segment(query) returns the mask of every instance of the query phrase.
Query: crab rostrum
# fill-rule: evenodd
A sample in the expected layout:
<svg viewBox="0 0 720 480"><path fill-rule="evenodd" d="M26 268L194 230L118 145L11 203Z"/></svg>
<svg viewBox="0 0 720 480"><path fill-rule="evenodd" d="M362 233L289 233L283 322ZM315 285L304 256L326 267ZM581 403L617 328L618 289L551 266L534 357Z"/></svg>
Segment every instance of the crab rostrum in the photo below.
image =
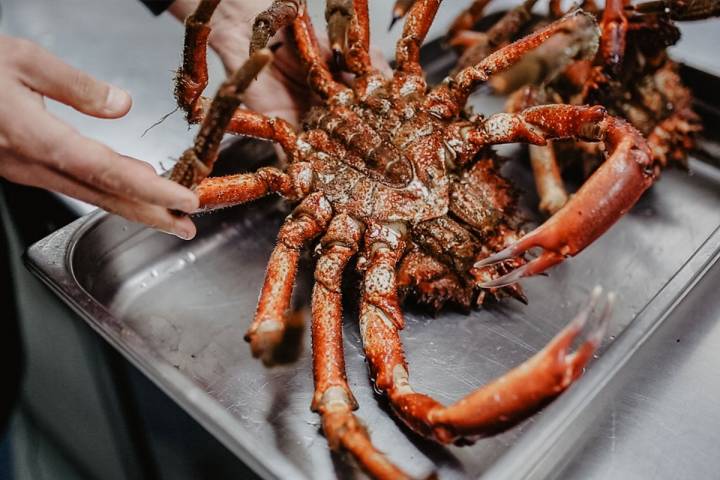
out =
<svg viewBox="0 0 720 480"><path fill-rule="evenodd" d="M523 296L515 282L520 276L536 273L585 247L626 211L653 179L645 167L651 157L643 138L626 123L610 116L600 107L554 105L535 107L516 114L498 113L487 118L465 115L463 106L474 88L559 32L582 25L595 29L593 17L576 12L502 49L431 88L427 87L419 61L419 49L440 4L439 0L418 0L410 10L396 53L397 64L392 78L384 78L370 63L367 1L328 1L328 34L337 58L354 77L351 87L334 77L322 57L303 1L279 0L256 18L249 60L222 85L212 102L200 96L207 83L205 56L208 22L219 0L204 0L188 21L183 65L178 75L177 98L191 121L202 121L195 144L184 153L171 173L174 180L196 189L203 209L225 208L275 192L297 205L280 229L277 244L271 256L255 316L246 336L254 355L271 364L288 330L290 300L301 250L316 242L317 261L312 299L312 327L315 392L311 407L322 416L323 429L331 448L350 452L364 470L378 478L405 478L405 474L376 449L353 411L358 407L345 378L342 338L341 276L354 255L363 279L358 319L364 348L376 388L386 396L396 415L416 433L439 442L463 444L511 427L561 393L578 377L602 339L607 326L609 307L595 309L600 293L543 350L502 377L447 407L412 389L399 332L403 325L401 293L438 307L449 301L468 308L490 297ZM514 222L515 197L507 181L499 175L490 145L511 142L543 143L554 137L606 142L607 166L592 177L560 213L525 240L548 250L529 264L514 249L520 233ZM242 91L273 57L265 44L280 28L288 28L312 89L323 102L308 113L299 132L282 120L239 108ZM277 142L289 157L286 168L264 167L253 173L206 179L218 154L220 139L226 131ZM506 258L481 264L498 251Z"/></svg>

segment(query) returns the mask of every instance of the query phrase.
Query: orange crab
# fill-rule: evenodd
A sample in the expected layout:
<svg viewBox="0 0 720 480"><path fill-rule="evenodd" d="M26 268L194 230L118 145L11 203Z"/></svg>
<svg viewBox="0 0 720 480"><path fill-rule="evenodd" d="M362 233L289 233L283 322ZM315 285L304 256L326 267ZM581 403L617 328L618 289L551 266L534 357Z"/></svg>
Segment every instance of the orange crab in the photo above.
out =
<svg viewBox="0 0 720 480"><path fill-rule="evenodd" d="M506 295L523 298L515 280L522 275L536 273L582 249L614 223L653 181L652 157L642 136L630 125L607 114L602 107L555 105L534 107L515 114L499 113L486 118L465 115L464 106L471 91L558 33L574 28L595 28L593 17L576 12L490 55L481 62L456 73L434 88L427 85L419 61L419 50L441 1L420 0L410 10L396 53L397 64L392 78L385 78L370 62L367 0L328 1L329 36L346 69L356 77L350 86L332 75L320 52L304 1L278 0L255 20L250 59L222 85L212 102L200 96L208 81L205 57L208 23L219 0L204 0L188 19L184 59L177 83L178 100L191 120L203 122L192 147L182 155L170 178L196 190L203 209L228 207L276 192L297 205L280 229L277 244L271 256L255 316L246 336L254 355L271 364L288 333L289 306L301 250L319 238L312 305L313 368L316 389L311 407L322 416L324 432L332 449L347 450L375 478L406 478L405 474L376 449L353 411L358 408L345 376L342 340L342 275L354 256L362 278L359 324L366 356L377 391L386 396L395 414L416 433L442 443L467 443L512 427L561 393L579 376L603 337L609 317L609 305L595 309L600 293L543 350L502 377L447 407L412 389L399 331L403 328L402 293L438 307L449 301L466 307ZM521 233L514 218L515 198L508 182L499 175L490 145L513 142L543 144L554 137L606 142L608 159L565 209L529 237L549 251L529 263L515 253ZM281 28L289 29L312 90L322 99L322 105L309 111L299 131L285 122L240 107L242 92L273 56L265 44ZM277 142L288 156L288 166L223 177L208 177L218 154L220 140L225 131Z"/></svg>

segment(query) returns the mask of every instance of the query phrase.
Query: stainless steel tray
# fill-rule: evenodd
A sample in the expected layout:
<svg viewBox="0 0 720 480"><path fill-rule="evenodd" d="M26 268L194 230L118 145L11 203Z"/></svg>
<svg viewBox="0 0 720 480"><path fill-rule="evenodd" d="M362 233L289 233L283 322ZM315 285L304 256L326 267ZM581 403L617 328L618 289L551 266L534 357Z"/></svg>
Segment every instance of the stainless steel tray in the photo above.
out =
<svg viewBox="0 0 720 480"><path fill-rule="evenodd" d="M253 315L267 260L283 215L277 200L266 199L247 206L199 217L199 236L190 243L137 226L105 213L94 213L80 219L33 245L27 253L27 266L106 339L263 478L351 478L360 475L352 465L330 453L320 431L319 418L309 410L312 388L309 334L304 335L304 349L296 363L268 369L252 358L242 336ZM601 284L619 294L610 335L598 358L576 385L542 412L512 430L469 447L443 447L419 439L394 421L368 380L357 327L353 288L349 288L344 331L349 382L360 404L358 415L369 426L374 442L401 466L419 478L436 469L442 479L486 476L490 478L544 478L568 460L609 397L623 385L622 368L671 315L675 307L712 266L720 253L720 173L713 165L692 158L691 174L671 169L620 222L581 255L552 270L550 276L523 281L530 303L526 306L509 301L467 314L447 310L434 317L410 306L407 311L407 324L402 336L407 349L413 387L448 403L513 367L543 347L575 313L594 285ZM310 297L312 263L305 258L295 294L296 307L306 306ZM507 163L507 174L528 191L527 202L534 205L530 174L521 160ZM254 144L244 143L225 150L224 158L263 158L244 150ZM475 98L477 109L500 110L482 95ZM706 109L708 121L716 122L718 117ZM517 157L518 148L505 150L505 154Z"/></svg>

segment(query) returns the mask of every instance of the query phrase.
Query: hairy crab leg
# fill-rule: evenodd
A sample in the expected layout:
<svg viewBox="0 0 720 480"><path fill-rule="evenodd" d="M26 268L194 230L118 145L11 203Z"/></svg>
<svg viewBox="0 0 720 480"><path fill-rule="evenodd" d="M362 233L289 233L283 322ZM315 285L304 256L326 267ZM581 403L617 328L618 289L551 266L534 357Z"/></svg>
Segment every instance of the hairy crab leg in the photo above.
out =
<svg viewBox="0 0 720 480"><path fill-rule="evenodd" d="M185 21L185 32L182 64L176 75L175 94L179 106L185 111L189 121L194 123L196 117L196 113L201 107L197 106L201 100L201 96L208 83L208 75L206 54L207 42L210 31L209 22L220 0L201 0L196 9Z"/></svg>
<svg viewBox="0 0 720 480"><path fill-rule="evenodd" d="M535 183L538 194L540 198L539 209L543 212L550 215L554 214L567 203L568 197L557 161L555 150L551 141L546 145L529 145L529 155Z"/></svg>
<svg viewBox="0 0 720 480"><path fill-rule="evenodd" d="M229 78L220 87L203 119L201 127L196 136L193 147L188 148L183 154L171 172L170 179L190 188L195 186L210 173L217 157L221 140L241 101L241 94L262 69L272 60L272 54L269 50L265 49L255 53Z"/></svg>
<svg viewBox="0 0 720 480"><path fill-rule="evenodd" d="M353 413L358 407L346 379L342 333L342 274L348 262L357 252L363 229L361 224L347 215L341 214L332 219L327 232L321 240L321 251L315 271L315 284L312 297L313 370L315 383L312 410L322 415L323 430L332 450L345 450L351 453L364 471L377 479L405 479L409 477L394 465L373 446L368 432Z"/></svg>
<svg viewBox="0 0 720 480"><path fill-rule="evenodd" d="M176 76L175 95L179 105L186 113L187 118L190 123L202 122L207 115L209 100L201 95L208 83L207 61L206 57L207 41L210 31L209 22L220 0L202 0L194 12L185 21L186 29L182 64ZM274 141L280 144L288 155L292 158L295 141L294 129L282 119L269 118L258 113L237 108L226 130L231 133L245 135ZM266 45L268 40L276 30L289 23L297 13L297 0L276 0L271 7L257 17L253 29L253 38L250 49L251 57ZM254 79L258 72L249 71L243 78L245 82ZM236 88L238 95L248 88L246 84ZM241 69L252 63L248 61ZM295 14L291 13L295 4Z"/></svg>
<svg viewBox="0 0 720 480"><path fill-rule="evenodd" d="M251 201L272 193L277 193L290 200L297 200L303 198L310 192L311 188L309 181L312 177L312 168L308 162L296 162L288 167L288 174L274 167L262 167L257 172L206 178L196 187L195 192L199 198L199 211L207 211L234 206Z"/></svg>
<svg viewBox="0 0 720 480"><path fill-rule="evenodd" d="M447 407L428 396L414 391L410 385L407 363L399 333L402 324L387 314L399 309L395 292L394 267L402 251L397 240L398 232L393 236L376 232L367 236L368 266L365 273L360 313L360 327L364 348L376 388L386 394L395 413L407 426L420 435L444 443L472 441L474 437L496 433L512 426L536 411L567 388L580 374L604 336L609 319L611 298L601 314L593 314L601 292L596 290L589 305L539 353L505 375ZM572 353L571 346L577 339L581 345Z"/></svg>
<svg viewBox="0 0 720 480"><path fill-rule="evenodd" d="M261 358L266 365L272 364L277 360L285 335L289 318L288 313L301 249L311 240L323 232L332 216L332 207L321 193L317 192L306 197L287 219L279 231L277 244L270 257L254 320L245 336L246 341L250 343L253 356Z"/></svg>
<svg viewBox="0 0 720 480"><path fill-rule="evenodd" d="M603 107L593 106L548 105L526 109L513 120L497 117L496 127L485 124L482 132L469 132L469 139L478 135L476 142L482 142L491 137L502 142L515 138L541 145L549 138L578 137L590 141L604 141L609 156L606 160L581 187L565 206L543 224L507 248L475 264L477 268L518 257L534 247L541 247L544 251L539 257L503 276L494 280L479 284L483 288L503 286L514 283L523 277L537 274L562 261L567 257L576 255L601 235L632 207L647 188L654 182L658 169L649 147L640 133L626 121L607 115Z"/></svg>
<svg viewBox="0 0 720 480"><path fill-rule="evenodd" d="M252 35L249 50L251 55L255 52L266 47L270 39L280 30L291 24L297 16L300 9L300 0L274 0L271 6L256 16L253 24Z"/></svg>
<svg viewBox="0 0 720 480"><path fill-rule="evenodd" d="M333 77L321 55L316 36L307 9L307 5L303 2L297 16L293 22L293 31L300 58L308 75L308 83L312 90L326 100L338 99L342 102L346 96L352 97L352 91L347 87L336 81Z"/></svg>

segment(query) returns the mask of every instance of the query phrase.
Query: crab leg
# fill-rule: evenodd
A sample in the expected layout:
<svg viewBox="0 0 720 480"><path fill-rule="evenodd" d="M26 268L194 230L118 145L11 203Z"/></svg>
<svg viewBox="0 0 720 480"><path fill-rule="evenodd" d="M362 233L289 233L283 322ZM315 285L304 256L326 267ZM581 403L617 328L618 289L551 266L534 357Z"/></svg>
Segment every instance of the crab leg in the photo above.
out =
<svg viewBox="0 0 720 480"><path fill-rule="evenodd" d="M201 96L208 83L207 62L206 58L207 40L211 30L208 24L220 0L202 0L195 11L185 20L186 30L182 65L176 76L175 94L179 105L185 112L190 123L203 122L210 100ZM291 126L282 119L269 118L258 113L245 110L236 110L226 130L232 133L270 140L278 142L291 158L294 148L295 136ZM271 7L257 17L253 29L253 39L251 43L251 57L267 44L267 40L274 34L276 30L289 23L297 13L297 0L276 0ZM255 78L258 72L248 71L242 76L244 82ZM238 95L247 88L247 84L236 86ZM241 69L246 69L253 64L248 61ZM292 14L292 5L295 5L295 14Z"/></svg>
<svg viewBox="0 0 720 480"><path fill-rule="evenodd" d="M600 25L602 33L600 43L600 53L604 63L608 67L616 74L623 59L626 47L626 39L628 28L628 21L624 11L627 0L607 0Z"/></svg>
<svg viewBox="0 0 720 480"><path fill-rule="evenodd" d="M557 212L567 202L568 198L560 172L552 142L549 141L547 145L543 146L539 145L529 145L529 155L536 187L540 200L539 207L541 211L551 215Z"/></svg>
<svg viewBox="0 0 720 480"><path fill-rule="evenodd" d="M252 35L249 50L251 55L256 51L266 47L269 41L278 31L291 24L293 20L297 17L300 7L299 0L274 0L270 7L256 16L253 25Z"/></svg>
<svg viewBox="0 0 720 480"><path fill-rule="evenodd" d="M302 198L309 193L310 187L304 179L311 178L312 171L310 165L305 162L296 162L289 167L289 174L273 167L263 167L256 172L217 177L206 178L196 187L195 192L199 198L199 210L204 211L213 210L237 205L260 198L271 193L277 193L291 200L296 200Z"/></svg>
<svg viewBox="0 0 720 480"><path fill-rule="evenodd" d="M327 232L321 241L322 251L317 263L312 300L313 319L312 326L313 350L313 367L315 386L312 409L322 416L323 430L332 450L345 450L350 452L363 469L375 479L404 479L409 477L394 465L372 445L368 432L352 412L359 408L347 382L344 361L342 333L342 295L341 291L342 273L351 257L355 255L362 232L362 225L344 213L332 219Z"/></svg>
<svg viewBox="0 0 720 480"><path fill-rule="evenodd" d="M203 119L202 125L196 136L193 147L188 148L183 154L173 169L169 178L187 187L194 187L211 172L219 150L220 142L241 101L241 94L256 76L272 59L272 54L269 50L265 49L255 53L229 78L220 87ZM201 104L197 101L195 105ZM285 132L290 128L286 127Z"/></svg>
<svg viewBox="0 0 720 480"><path fill-rule="evenodd" d="M457 71L467 66L473 65L483 60L488 55L502 45L510 41L513 36L531 19L531 11L537 0L525 0L522 4L510 10L495 24L486 32L466 32L474 34L474 44L468 46L458 62Z"/></svg>
<svg viewBox="0 0 720 480"><path fill-rule="evenodd" d="M300 58L308 75L308 83L310 87L324 99L332 99L341 95L339 94L351 94L350 89L335 80L322 57L320 51L316 36L307 10L307 6L303 4L297 16L293 22L293 31Z"/></svg>
<svg viewBox="0 0 720 480"><path fill-rule="evenodd" d="M472 90L479 84L487 81L492 75L507 69L523 58L527 53L542 44L549 38L559 33L571 33L579 29L596 28L596 22L592 16L581 11L576 11L569 14L545 27L494 52L475 65L464 68L453 77L453 82L449 87L451 100L457 105L463 106Z"/></svg>
<svg viewBox="0 0 720 480"><path fill-rule="evenodd" d="M246 341L250 342L253 356L261 358L265 364L272 364L276 359L284 339L288 320L288 312L301 250L307 242L324 231L332 215L331 204L319 193L314 193L305 198L286 220L280 230L277 244L270 257L254 320L245 336Z"/></svg>
<svg viewBox="0 0 720 480"><path fill-rule="evenodd" d="M392 236L375 233L368 236L369 265L365 273L360 315L360 326L364 349L377 388L386 394L396 415L416 433L443 443L471 441L474 437L496 433L514 425L536 411L567 388L580 375L604 336L609 318L611 298L601 314L593 314L601 292L596 289L588 306L540 352L502 377L484 386L455 403L447 407L428 396L414 391L409 383L408 369L399 333L402 324L388 315L388 311L399 311L395 290L394 265L401 250ZM571 346L578 339L581 345L572 353Z"/></svg>
<svg viewBox="0 0 720 480"><path fill-rule="evenodd" d="M601 106L581 107L565 105L549 105L526 109L518 115L505 133L480 134L504 141L514 136L542 146L546 139L575 136L590 141L604 141L609 157L582 186L566 205L542 225L523 237L514 244L475 264L478 268L522 255L531 248L540 247L545 251L538 257L504 276L479 285L484 288L497 287L514 283L523 277L539 273L571 256L576 255L601 235L635 204L641 195L654 181L658 169L646 141L638 131L625 121L608 115ZM468 136L473 137L476 132L471 132Z"/></svg>
<svg viewBox="0 0 720 480"><path fill-rule="evenodd" d="M440 4L441 0L418 0L412 7L405 23L402 35L396 46L396 63L397 61L396 73L408 74L422 76L422 68L420 64L420 48L432 23Z"/></svg>
<svg viewBox="0 0 720 480"><path fill-rule="evenodd" d="M562 8L562 0L550 0L548 4L548 10L551 18L559 18L563 16L564 12Z"/></svg>
<svg viewBox="0 0 720 480"><path fill-rule="evenodd" d="M328 0L325 13L331 50L332 50L337 62L343 57L345 66L350 72L358 76L367 74L372 71L371 59L369 54L370 42L368 5L367 0Z"/></svg>

